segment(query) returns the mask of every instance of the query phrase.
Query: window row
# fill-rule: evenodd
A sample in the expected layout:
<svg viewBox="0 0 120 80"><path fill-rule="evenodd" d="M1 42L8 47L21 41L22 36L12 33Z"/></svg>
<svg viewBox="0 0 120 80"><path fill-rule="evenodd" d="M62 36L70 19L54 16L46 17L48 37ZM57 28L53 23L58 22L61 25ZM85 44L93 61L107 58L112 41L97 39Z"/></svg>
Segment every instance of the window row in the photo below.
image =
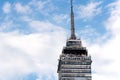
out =
<svg viewBox="0 0 120 80"><path fill-rule="evenodd" d="M72 62L68 61L70 62L66 61L61 61L61 64L65 64L76 65L90 65L92 63L90 62Z"/></svg>
<svg viewBox="0 0 120 80"><path fill-rule="evenodd" d="M75 70L71 69L73 70L65 70L67 69L63 70L60 72L65 73L91 73L91 70L89 69Z"/></svg>
<svg viewBox="0 0 120 80"><path fill-rule="evenodd" d="M61 60L91 60L91 59L90 55L89 57L61 57Z"/></svg>
<svg viewBox="0 0 120 80"><path fill-rule="evenodd" d="M75 74L71 73L73 74L63 74L62 72L61 76L64 77L90 77L92 75L90 74L82 74L84 73L81 74L77 74L79 73Z"/></svg>
<svg viewBox="0 0 120 80"><path fill-rule="evenodd" d="M91 69L91 65L73 65L75 66L71 65L61 65L61 68L64 69Z"/></svg>

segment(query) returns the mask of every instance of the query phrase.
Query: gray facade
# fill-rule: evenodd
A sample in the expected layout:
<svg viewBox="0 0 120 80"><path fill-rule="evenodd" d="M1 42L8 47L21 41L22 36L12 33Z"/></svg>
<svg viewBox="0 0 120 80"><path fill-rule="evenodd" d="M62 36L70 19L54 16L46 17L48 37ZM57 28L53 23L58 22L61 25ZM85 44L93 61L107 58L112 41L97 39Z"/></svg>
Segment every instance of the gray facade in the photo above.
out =
<svg viewBox="0 0 120 80"><path fill-rule="evenodd" d="M58 75L59 79L57 80L91 80L91 65L92 61L91 60L91 56L88 56L87 51L85 47L82 47L81 42L81 41L77 39L75 40L70 40L70 38L67 42L66 47L64 47L61 55L60 55L58 67Z"/></svg>
<svg viewBox="0 0 120 80"><path fill-rule="evenodd" d="M63 48L62 53L59 58L58 69L57 71L59 80L92 80L91 75L91 62L92 64L91 56L89 56L87 51L86 47L83 47L82 44L81 40L76 38L74 24L74 14L73 9L72 0L71 1L71 34L70 38L66 41L66 46Z"/></svg>

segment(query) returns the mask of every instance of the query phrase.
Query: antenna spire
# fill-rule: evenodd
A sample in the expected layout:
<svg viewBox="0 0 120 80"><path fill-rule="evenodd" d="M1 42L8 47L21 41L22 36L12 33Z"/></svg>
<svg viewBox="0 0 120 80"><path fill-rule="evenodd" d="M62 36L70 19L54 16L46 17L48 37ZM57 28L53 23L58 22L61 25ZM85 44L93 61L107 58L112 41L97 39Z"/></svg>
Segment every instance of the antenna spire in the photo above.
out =
<svg viewBox="0 0 120 80"><path fill-rule="evenodd" d="M70 39L76 39L75 31L74 24L74 18L73 5L73 0L71 0L71 35Z"/></svg>

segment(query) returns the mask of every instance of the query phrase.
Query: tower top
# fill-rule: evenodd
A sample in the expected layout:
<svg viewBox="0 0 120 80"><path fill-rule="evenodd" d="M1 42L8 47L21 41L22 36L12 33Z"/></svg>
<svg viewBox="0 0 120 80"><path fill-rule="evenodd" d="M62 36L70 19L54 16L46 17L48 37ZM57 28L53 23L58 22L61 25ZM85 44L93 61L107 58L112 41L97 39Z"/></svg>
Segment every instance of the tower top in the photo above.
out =
<svg viewBox="0 0 120 80"><path fill-rule="evenodd" d="M74 18L73 5L73 0L71 0L71 34L70 39L71 39L75 40L76 38L74 25Z"/></svg>

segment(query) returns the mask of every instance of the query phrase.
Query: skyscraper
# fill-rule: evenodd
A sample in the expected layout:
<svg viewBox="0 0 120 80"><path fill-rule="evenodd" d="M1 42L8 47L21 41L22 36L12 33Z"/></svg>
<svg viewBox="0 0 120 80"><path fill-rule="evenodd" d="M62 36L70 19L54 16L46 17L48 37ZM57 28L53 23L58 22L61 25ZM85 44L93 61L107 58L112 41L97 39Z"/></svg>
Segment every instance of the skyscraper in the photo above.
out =
<svg viewBox="0 0 120 80"><path fill-rule="evenodd" d="M92 64L91 56L89 56L87 51L86 47L84 47L82 46L82 42L79 38L78 40L75 34L74 20L74 16L73 7L72 0L71 1L71 35L69 39L67 40L66 44L67 45L63 48L62 53L60 56L59 60L57 74L58 72L58 77L59 79L57 80L89 80L93 79L91 77L91 62Z"/></svg>

